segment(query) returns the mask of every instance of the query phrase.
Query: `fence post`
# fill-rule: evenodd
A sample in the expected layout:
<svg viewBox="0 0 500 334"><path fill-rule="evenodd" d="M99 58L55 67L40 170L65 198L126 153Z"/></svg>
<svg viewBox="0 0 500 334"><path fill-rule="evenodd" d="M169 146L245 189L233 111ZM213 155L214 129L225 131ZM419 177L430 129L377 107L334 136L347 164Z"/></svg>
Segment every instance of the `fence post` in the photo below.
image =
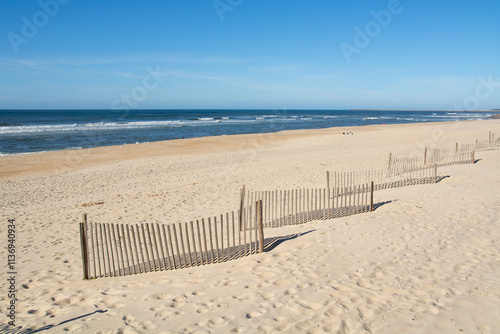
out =
<svg viewBox="0 0 500 334"><path fill-rule="evenodd" d="M257 219L259 238L259 253L263 253L264 251L264 237L263 218L263 214L262 200L258 200L256 204L257 212Z"/></svg>
<svg viewBox="0 0 500 334"><path fill-rule="evenodd" d="M471 156L471 163L474 164L475 162L475 151L472 151Z"/></svg>
<svg viewBox="0 0 500 334"><path fill-rule="evenodd" d="M425 167L427 160L427 149L428 151L427 147L425 147L424 154L424 163L423 163Z"/></svg>
<svg viewBox="0 0 500 334"><path fill-rule="evenodd" d="M459 145L457 141L456 143L455 152L455 154L458 154L458 149Z"/></svg>
<svg viewBox="0 0 500 334"><path fill-rule="evenodd" d="M241 188L240 198L240 202L239 219L239 231L242 231L242 226L243 211L245 196L245 186L244 184L242 190Z"/></svg>
<svg viewBox="0 0 500 334"><path fill-rule="evenodd" d="M87 236L87 214L83 214L82 217L82 222L78 225L80 225L80 231L81 251L82 257L83 275L83 279L89 279L88 253Z"/></svg>
<svg viewBox="0 0 500 334"><path fill-rule="evenodd" d="M392 158L392 153L389 154L389 158L388 167L387 176L389 176L391 172Z"/></svg>
<svg viewBox="0 0 500 334"><path fill-rule="evenodd" d="M437 163L435 163L434 166L434 183L437 183Z"/></svg>
<svg viewBox="0 0 500 334"><path fill-rule="evenodd" d="M327 173L327 189L331 188L330 187L330 175L329 171L325 172Z"/></svg>
<svg viewBox="0 0 500 334"><path fill-rule="evenodd" d="M371 181L371 188L370 193L371 191L370 198L370 212L374 211L374 181Z"/></svg>

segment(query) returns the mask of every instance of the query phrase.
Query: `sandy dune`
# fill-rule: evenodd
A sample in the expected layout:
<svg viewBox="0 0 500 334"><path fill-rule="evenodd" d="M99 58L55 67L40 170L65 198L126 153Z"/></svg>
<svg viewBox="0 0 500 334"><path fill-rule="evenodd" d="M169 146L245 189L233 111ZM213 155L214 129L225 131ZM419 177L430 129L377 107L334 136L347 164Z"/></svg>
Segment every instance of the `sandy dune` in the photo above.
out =
<svg viewBox="0 0 500 334"><path fill-rule="evenodd" d="M496 333L500 327L500 168L500 150L476 153L477 164L439 168L439 175L450 176L437 183L375 192L375 202L387 202L372 213L276 229L266 229L265 237L284 236L290 237L271 251L230 262L174 271L159 272L118 278L83 281L78 230L79 217L85 211L91 221L120 223L155 222L165 223L182 222L215 215L237 209L241 185L257 190L292 189L326 186L326 170L346 171L385 168L389 154L400 156L422 156L425 147L454 147L455 142L466 144L488 140L488 131L500 136L500 120L469 122L390 125L287 132L275 134L229 136L70 151L0 157L1 224L2 246L6 240L8 218L16 221L17 273L18 303L16 325L44 330L40 333L178 333L276 332L299 333ZM0 324L6 324L7 282L2 278L0 301ZM7 259L6 247L1 247L1 257ZM352 131L355 135L342 135L343 131Z"/></svg>

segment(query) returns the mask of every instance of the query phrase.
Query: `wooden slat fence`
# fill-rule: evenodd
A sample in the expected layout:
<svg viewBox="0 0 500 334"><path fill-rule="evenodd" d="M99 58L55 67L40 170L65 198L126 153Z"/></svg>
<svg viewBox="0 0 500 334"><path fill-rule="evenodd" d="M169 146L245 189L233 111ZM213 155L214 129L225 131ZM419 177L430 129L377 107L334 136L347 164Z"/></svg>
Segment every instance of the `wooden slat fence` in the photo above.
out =
<svg viewBox="0 0 500 334"><path fill-rule="evenodd" d="M497 150L500 146L500 138L495 139L495 135L491 130L489 133L488 142L481 142L478 140L472 144L462 144L456 143L454 148L425 148L423 158L393 158L391 153L389 159L388 176L397 175L421 169L435 164L439 167L461 164L465 164L474 163L474 156L475 152L482 151Z"/></svg>
<svg viewBox="0 0 500 334"><path fill-rule="evenodd" d="M362 185L370 182L374 182L374 191L420 184L436 183L438 181L437 168L437 164L425 166L420 165L421 160L411 159L402 163L396 162L394 168L390 173L386 170L376 170L352 172L327 172L327 183L328 187L332 184L334 188L342 189L346 187Z"/></svg>
<svg viewBox="0 0 500 334"><path fill-rule="evenodd" d="M275 228L290 225L300 224L315 220L323 220L348 216L371 211L373 210L373 193L371 184L353 184L338 188L321 188L266 191L256 191L242 190L241 207L247 208L248 212L252 213L254 210L254 202L261 200L263 204L263 225L267 228Z"/></svg>
<svg viewBox="0 0 500 334"><path fill-rule="evenodd" d="M83 215L80 230L82 250L83 275L85 279L123 276L158 271L178 269L228 261L257 253L259 249L257 221L258 212L248 212L245 208L239 222L239 215L232 212L220 216L183 223L171 224L148 223L136 224L116 224L87 222L87 216Z"/></svg>
<svg viewBox="0 0 500 334"><path fill-rule="evenodd" d="M395 158L390 155L389 165L387 172L387 176L395 176L409 173L416 171L424 170L435 166L440 167L462 164L469 164L474 163L475 152L466 153L452 154L445 156L443 152L446 152L441 150L437 153L423 158Z"/></svg>
<svg viewBox="0 0 500 334"><path fill-rule="evenodd" d="M474 144L462 145L456 145L456 149L455 149L457 153L469 153L473 151L490 151L498 149L498 148L500 144L499 142L486 143L482 143L478 142Z"/></svg>

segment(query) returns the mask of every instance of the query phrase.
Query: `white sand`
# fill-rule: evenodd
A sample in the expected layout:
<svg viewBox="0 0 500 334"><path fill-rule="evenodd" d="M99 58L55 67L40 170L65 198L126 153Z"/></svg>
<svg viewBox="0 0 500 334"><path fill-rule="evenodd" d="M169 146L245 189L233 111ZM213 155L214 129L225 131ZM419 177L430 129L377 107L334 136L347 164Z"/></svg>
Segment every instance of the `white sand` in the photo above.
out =
<svg viewBox="0 0 500 334"><path fill-rule="evenodd" d="M83 281L78 228L79 218L83 212L88 213L90 221L119 223L156 222L164 223L181 222L237 210L239 189L244 183L248 189L264 190L325 187L325 171L346 171L384 168L390 152L398 156L421 156L425 146L439 148L488 140L488 130L500 136L500 120L470 122L417 124L285 132L278 134L231 136L72 151L0 157L1 244L6 245L8 219L15 218L17 226L17 325L35 328L55 326L41 333L165 333L174 332L225 333L229 332L346 333L496 333L500 327L500 190L500 150L476 153L477 164L439 168L439 174L451 176L437 184L416 186L375 192L375 202L391 201L372 213L278 229L265 229L266 237L308 233L286 241L270 252L220 264L117 278ZM0 323L7 323L6 248L2 247L2 281L0 299ZM353 131L353 136L342 135L342 131Z"/></svg>

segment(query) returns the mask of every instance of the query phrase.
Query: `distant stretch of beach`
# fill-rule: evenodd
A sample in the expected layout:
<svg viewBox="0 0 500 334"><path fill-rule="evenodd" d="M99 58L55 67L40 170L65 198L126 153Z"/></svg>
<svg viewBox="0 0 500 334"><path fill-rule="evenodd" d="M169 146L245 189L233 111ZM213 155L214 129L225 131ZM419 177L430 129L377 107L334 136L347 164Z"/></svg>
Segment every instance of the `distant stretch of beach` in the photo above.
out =
<svg viewBox="0 0 500 334"><path fill-rule="evenodd" d="M378 191L373 195L379 206L375 211L347 217L266 230L266 237L292 236L267 252L223 263L120 277L83 280L79 233L80 216L85 212L92 223L177 223L215 216L238 209L240 189L267 190L318 188L326 186L326 171L348 172L387 168L389 153L394 157L422 157L426 148L454 148L456 144L485 143L500 136L500 119L490 120L359 126L197 138L84 149L0 156L0 190L2 198L0 233L5 243L9 234L8 221L15 227L15 325L50 333L227 333L231 332L294 333L494 333L500 326L500 279L500 218L498 207L500 200L500 149L475 153L476 163L438 168L443 179L438 183ZM0 324L8 324L9 287L4 279L0 302ZM8 249L2 246L0 251L6 269Z"/></svg>
<svg viewBox="0 0 500 334"><path fill-rule="evenodd" d="M500 111L500 109L493 109L473 110L460 110L440 109L429 109L425 111L432 112L449 112L458 113L479 112L487 112L489 113L496 112ZM397 109L352 109L351 109L349 110L356 111L393 111ZM404 109L402 110L398 109L396 110L401 111L407 112L420 111L417 109Z"/></svg>

